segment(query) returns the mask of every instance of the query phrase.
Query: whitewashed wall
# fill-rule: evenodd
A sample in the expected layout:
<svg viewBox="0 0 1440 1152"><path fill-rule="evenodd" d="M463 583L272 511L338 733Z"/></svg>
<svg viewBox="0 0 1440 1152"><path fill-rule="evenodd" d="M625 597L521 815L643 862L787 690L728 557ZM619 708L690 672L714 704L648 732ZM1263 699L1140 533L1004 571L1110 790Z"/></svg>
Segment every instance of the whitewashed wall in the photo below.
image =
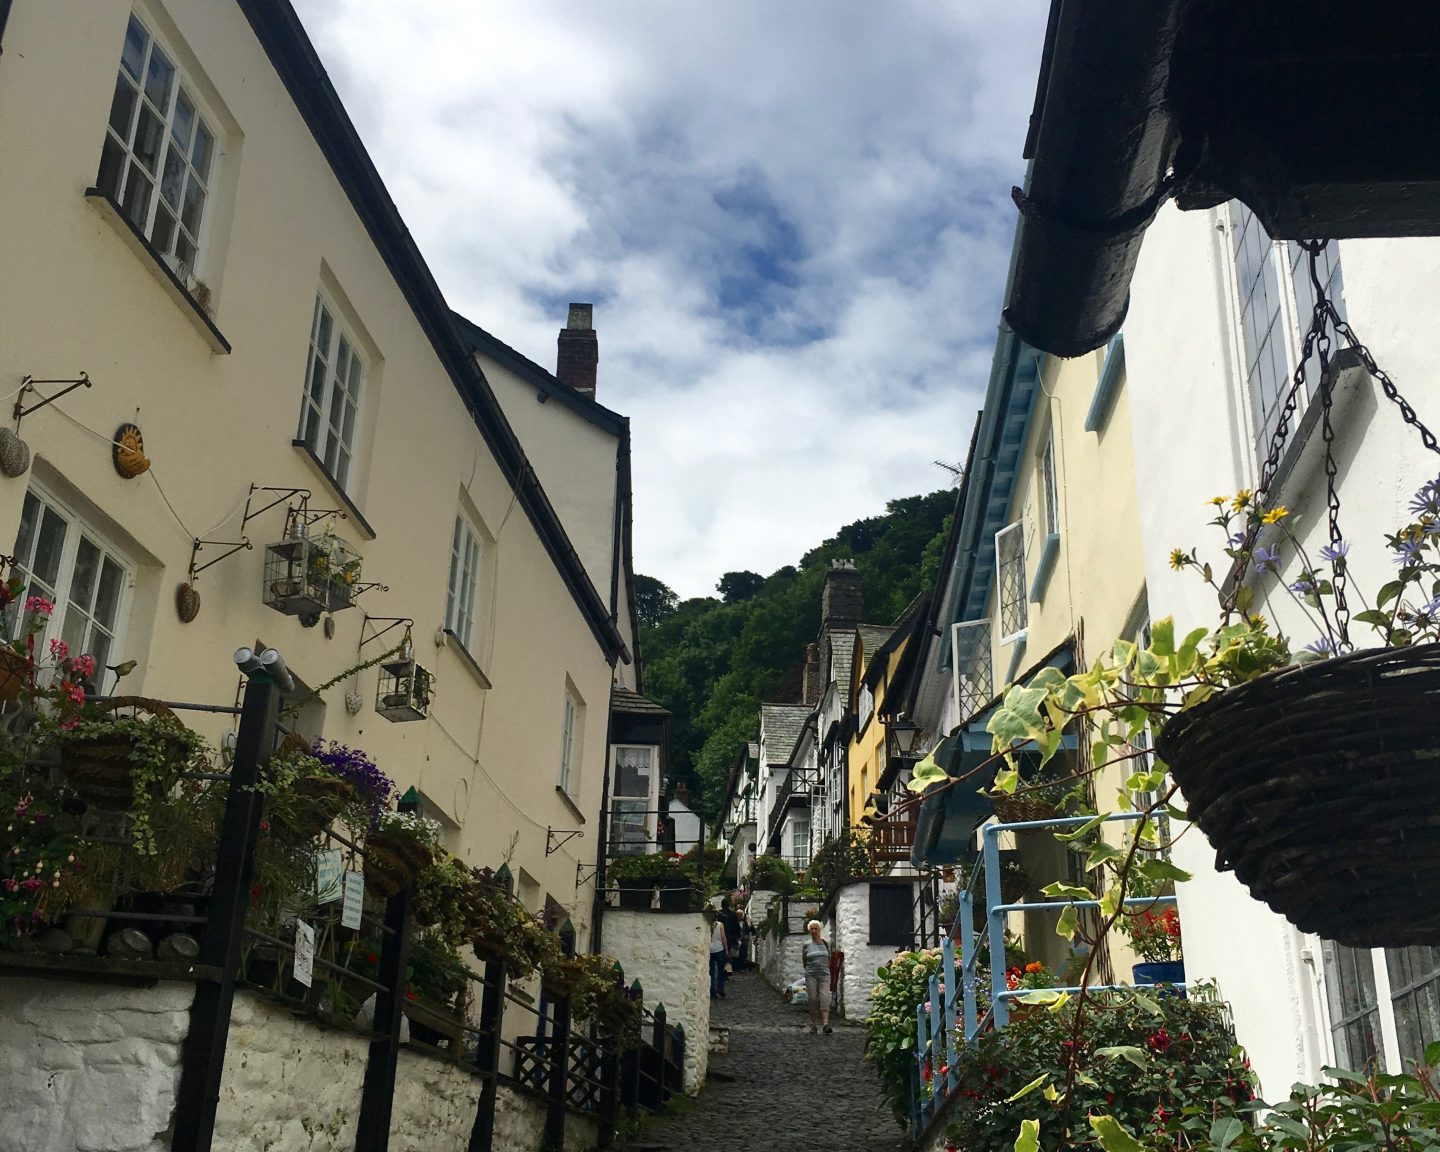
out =
<svg viewBox="0 0 1440 1152"><path fill-rule="evenodd" d="M686 1037L684 1083L686 1094L696 1095L703 1084L707 1066L710 1011L709 988L709 951L710 931L702 914L672 914L610 910L605 913L604 950L622 964L627 983L640 979L647 1007L664 1004L669 1025L683 1024Z"/></svg>
<svg viewBox="0 0 1440 1152"><path fill-rule="evenodd" d="M0 989L0 1152L73 1152L80 1149L103 1149L107 1152L165 1152L179 1074L181 1044L188 1030L193 984L164 983L152 988L121 988L5 978Z"/></svg>
<svg viewBox="0 0 1440 1152"><path fill-rule="evenodd" d="M871 1007L871 995L878 969L894 957L899 949L890 945L874 945L869 942L869 882L860 882L840 888L835 902L832 946L845 954L841 992L845 1019L863 1021Z"/></svg>
<svg viewBox="0 0 1440 1152"><path fill-rule="evenodd" d="M1182 213L1167 205L1146 235L1124 329L1147 584L1152 620L1174 615L1179 628L1215 623L1215 597L1192 574L1169 569L1169 549L1197 547L1216 556L1221 545L1206 500L1255 485L1256 470L1237 383L1242 369L1228 286L1229 238L1223 211ZM1283 1094L1296 1079L1314 1080L1331 1057L1323 1010L1323 973L1316 938L1305 936L1250 897L1232 875L1215 872L1213 851L1197 829L1179 840L1176 861L1196 874L1179 892L1188 979L1213 979L1233 1007L1237 1031L1269 1095ZM1440 380L1434 372L1433 317L1440 298L1440 240L1347 240L1339 245L1346 312L1357 333L1431 426L1440 425ZM1379 532L1405 523L1408 497L1423 482L1436 476L1440 460L1425 450L1377 389L1366 387L1335 401L1342 528L1353 546L1348 558L1354 585L1372 592L1394 573ZM1290 508L1297 534L1311 554L1324 542L1323 482L1314 443L1278 500ZM1315 637L1282 590L1273 588L1266 611L1303 645ZM1363 647L1367 628L1351 632Z"/></svg>

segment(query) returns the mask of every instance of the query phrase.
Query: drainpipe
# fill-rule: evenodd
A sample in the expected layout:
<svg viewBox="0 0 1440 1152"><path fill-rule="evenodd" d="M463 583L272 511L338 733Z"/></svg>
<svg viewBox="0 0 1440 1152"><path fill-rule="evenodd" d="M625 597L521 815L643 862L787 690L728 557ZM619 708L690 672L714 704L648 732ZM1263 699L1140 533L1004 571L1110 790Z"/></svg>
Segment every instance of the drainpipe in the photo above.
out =
<svg viewBox="0 0 1440 1152"><path fill-rule="evenodd" d="M1192 0L1054 0L1026 154L1033 162L1026 188L1013 193L1021 214L1013 281L1003 318L1030 346L1065 357L1079 356L1106 343L1122 324L1128 305L1128 291L1145 229L1169 194L1169 173L1176 136L1167 94L1177 30Z"/></svg>

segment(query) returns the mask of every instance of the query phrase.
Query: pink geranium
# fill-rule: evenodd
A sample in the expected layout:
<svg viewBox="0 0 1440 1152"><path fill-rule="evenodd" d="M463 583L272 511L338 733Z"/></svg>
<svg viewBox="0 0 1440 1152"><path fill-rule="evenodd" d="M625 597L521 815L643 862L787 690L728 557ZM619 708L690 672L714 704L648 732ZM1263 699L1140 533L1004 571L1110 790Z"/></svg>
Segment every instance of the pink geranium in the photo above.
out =
<svg viewBox="0 0 1440 1152"><path fill-rule="evenodd" d="M68 644L61 639L55 638L50 640L49 645L50 657L60 660L65 660L69 654Z"/></svg>
<svg viewBox="0 0 1440 1152"><path fill-rule="evenodd" d="M52 615L54 608L54 603L45 597L37 595L32 595L27 598L25 605L26 612L47 616Z"/></svg>
<svg viewBox="0 0 1440 1152"><path fill-rule="evenodd" d="M90 655L82 655L75 658L72 663L72 668L79 676L88 678L94 675L96 668L96 662L94 657Z"/></svg>

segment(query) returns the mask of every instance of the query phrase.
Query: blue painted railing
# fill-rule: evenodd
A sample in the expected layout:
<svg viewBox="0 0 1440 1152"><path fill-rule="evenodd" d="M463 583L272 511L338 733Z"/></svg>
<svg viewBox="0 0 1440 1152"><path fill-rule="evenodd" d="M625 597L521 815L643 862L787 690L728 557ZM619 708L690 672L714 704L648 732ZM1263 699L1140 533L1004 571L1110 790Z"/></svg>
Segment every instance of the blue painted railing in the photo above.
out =
<svg viewBox="0 0 1440 1152"><path fill-rule="evenodd" d="M1009 1002L1027 992L1007 988L1004 939L1005 917L1008 912L1099 907L1099 900L1074 899L1006 904L1001 894L999 836L1004 832L1071 827L1087 824L1095 818L1085 816L988 825L983 829L982 868L972 867L966 887L960 892L957 916L941 945L941 970L930 977L928 1002L916 1006L917 1039L912 1077L912 1137L918 1141L959 1082L955 1067L959 1043L972 1044L986 1028L1004 1029L1009 1023ZM990 958L990 1006L982 1017L979 1011L978 983L980 978L978 959L982 945L987 945ZM985 882L984 900L987 913L984 928L976 934L973 917L976 881L983 871ZM1128 897L1126 907L1145 907L1176 902L1174 896ZM1156 987L1145 983L1130 985L1089 985L1090 992ZM1141 813L1122 813L1105 816L1102 822L1139 820ZM959 928L961 960L957 968L953 938ZM1078 993L1078 985L1051 990Z"/></svg>

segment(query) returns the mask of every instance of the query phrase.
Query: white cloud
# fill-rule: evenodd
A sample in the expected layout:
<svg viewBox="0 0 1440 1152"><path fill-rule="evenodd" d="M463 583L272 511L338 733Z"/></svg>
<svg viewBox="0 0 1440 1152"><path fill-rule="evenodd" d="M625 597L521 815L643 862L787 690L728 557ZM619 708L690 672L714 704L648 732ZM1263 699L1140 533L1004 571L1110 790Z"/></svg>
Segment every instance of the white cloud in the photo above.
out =
<svg viewBox="0 0 1440 1152"><path fill-rule="evenodd" d="M980 0L943 6L918 0L742 0L719 6L663 0L405 0L299 0L298 8L384 177L453 306L542 364L551 364L566 300L594 300L601 345L600 400L631 417L635 440L637 566L688 595L707 594L723 571L746 567L766 574L892 498L941 486L946 476L930 462L963 455L988 370L1014 219L1007 192L1024 171L1020 153L1048 6L1041 0Z"/></svg>

